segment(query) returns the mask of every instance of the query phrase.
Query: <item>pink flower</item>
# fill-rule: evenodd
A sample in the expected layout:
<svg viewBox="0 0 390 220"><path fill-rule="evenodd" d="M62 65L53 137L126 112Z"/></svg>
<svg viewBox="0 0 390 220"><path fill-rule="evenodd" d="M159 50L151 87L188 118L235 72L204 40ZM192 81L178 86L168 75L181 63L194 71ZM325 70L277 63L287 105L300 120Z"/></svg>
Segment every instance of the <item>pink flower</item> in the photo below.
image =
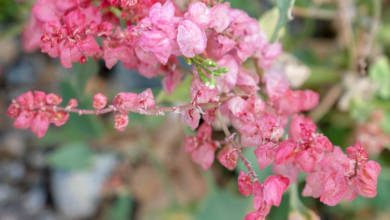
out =
<svg viewBox="0 0 390 220"><path fill-rule="evenodd" d="M149 17L154 25L168 25L173 22L173 21L175 10L173 3L169 0L162 5L159 3L154 4L150 9L149 13Z"/></svg>
<svg viewBox="0 0 390 220"><path fill-rule="evenodd" d="M235 86L237 81L238 69L238 65L234 58L233 57L229 55L225 55L222 59L218 60L218 67L224 67L229 71L221 76L217 76L216 79L216 85L219 92L224 92L226 93L231 91Z"/></svg>
<svg viewBox="0 0 390 220"><path fill-rule="evenodd" d="M368 198L372 198L376 196L377 194L377 179L381 170L381 167L377 162L373 161L368 161L360 166L360 170L359 168L357 175L358 176L357 187L358 193L364 197Z"/></svg>
<svg viewBox="0 0 390 220"><path fill-rule="evenodd" d="M196 72L195 74L190 88L191 97L194 102L198 104L211 102L217 100L217 98L218 90L215 88L211 88L205 85L199 78L199 77Z"/></svg>
<svg viewBox="0 0 390 220"><path fill-rule="evenodd" d="M31 123L31 131L36 134L38 138L42 138L46 133L47 129L48 131L49 123L49 119L45 113L43 112L38 112L38 113L34 118Z"/></svg>
<svg viewBox="0 0 390 220"><path fill-rule="evenodd" d="M62 101L62 97L57 94L51 93L47 94L47 95L42 97L42 98L45 97L46 103L49 105L59 105ZM36 97L37 97L36 93L35 96Z"/></svg>
<svg viewBox="0 0 390 220"><path fill-rule="evenodd" d="M115 117L114 127L119 131L124 131L126 128L128 124L129 120L129 118L127 114L116 114Z"/></svg>
<svg viewBox="0 0 390 220"><path fill-rule="evenodd" d="M236 42L230 38L221 34L210 33L208 36L207 47L206 49L209 56L215 59L218 59L222 57L230 51L234 49L236 45Z"/></svg>
<svg viewBox="0 0 390 220"><path fill-rule="evenodd" d="M57 111L55 112L54 112L50 118L50 123L52 123L58 127L59 127L65 124L69 118L69 113L61 111Z"/></svg>
<svg viewBox="0 0 390 220"><path fill-rule="evenodd" d="M279 206L282 198L282 196L289 184L289 179L281 176L279 175L268 176L264 184L264 191L263 189L264 195L264 199L267 203L272 205Z"/></svg>
<svg viewBox="0 0 390 220"><path fill-rule="evenodd" d="M260 170L262 170L273 162L275 157L275 147L273 143L268 143L264 145L260 145L254 152L256 156L257 160Z"/></svg>
<svg viewBox="0 0 390 220"><path fill-rule="evenodd" d="M76 99L72 98L73 99L70 99L67 105L67 107L72 108L74 108L78 106L78 101Z"/></svg>
<svg viewBox="0 0 390 220"><path fill-rule="evenodd" d="M34 113L30 111L26 110L22 110L19 115L16 119L14 123L14 127L20 129L25 129L29 128L32 123L34 117Z"/></svg>
<svg viewBox="0 0 390 220"><path fill-rule="evenodd" d="M262 68L266 69L270 68L274 60L281 54L282 50L282 48L281 44L277 43L275 43L273 44L265 45L262 50L260 55L259 56L257 65Z"/></svg>
<svg viewBox="0 0 390 220"><path fill-rule="evenodd" d="M191 58L195 56L197 54L203 53L206 47L207 39L206 35L204 31L200 29L200 27L191 21L189 20L185 20L180 23L178 27L177 40L180 50L184 56Z"/></svg>
<svg viewBox="0 0 390 220"><path fill-rule="evenodd" d="M212 129L210 125L204 122L199 128L195 137L187 137L185 140L185 153L191 153L192 160L196 163L200 165L205 171L210 168L214 160L215 155L214 154L217 148L218 144L212 140L211 136L212 132Z"/></svg>
<svg viewBox="0 0 390 220"><path fill-rule="evenodd" d="M238 155L237 153L231 145L226 145L219 151L217 157L219 162L225 167L229 170L234 170L234 169L236 166Z"/></svg>
<svg viewBox="0 0 390 220"><path fill-rule="evenodd" d="M152 30L150 31L145 31L143 32L138 45L146 52L148 52L152 53L159 62L165 65L171 55L171 43L170 41L165 34L161 31L156 30Z"/></svg>
<svg viewBox="0 0 390 220"><path fill-rule="evenodd" d="M120 110L125 112L135 108L138 104L138 95L134 93L130 93L120 92L122 93L118 93L114 98L112 102L113 105Z"/></svg>
<svg viewBox="0 0 390 220"><path fill-rule="evenodd" d="M185 17L189 19L201 27L204 27L208 25L210 21L210 14L211 16L210 10L207 6L207 5L202 2L196 1L190 4L188 8L188 12L185 15Z"/></svg>
<svg viewBox="0 0 390 220"><path fill-rule="evenodd" d="M289 138L295 141L302 141L306 143L310 141L316 131L316 126L312 120L301 115L294 115L292 119L291 120L289 130Z"/></svg>
<svg viewBox="0 0 390 220"><path fill-rule="evenodd" d="M217 33L221 33L222 32L229 26L231 17L230 19L229 12L230 8L228 3L220 3L211 8L211 17L210 19L209 28L213 28Z"/></svg>
<svg viewBox="0 0 390 220"><path fill-rule="evenodd" d="M249 175L248 176L245 172L241 171L238 177L238 187L239 191L242 195L247 196L252 195L252 180Z"/></svg>
<svg viewBox="0 0 390 220"><path fill-rule="evenodd" d="M244 218L244 220L264 220L266 216L261 212L256 211L254 212L248 213Z"/></svg>
<svg viewBox="0 0 390 220"><path fill-rule="evenodd" d="M289 140L285 140L285 141L280 142L278 148L276 149L275 156L275 162L276 164L280 164L288 162L294 155L295 153L296 145L293 141Z"/></svg>
<svg viewBox="0 0 390 220"><path fill-rule="evenodd" d="M155 107L155 102L153 94L151 89L149 88L148 88L138 95L137 100L137 106L139 110L143 110L144 111L149 110Z"/></svg>
<svg viewBox="0 0 390 220"><path fill-rule="evenodd" d="M171 94L177 87L180 83L183 76L183 75L180 71L176 70L173 70L166 73L164 79L162 80L164 91L165 91L169 94Z"/></svg>
<svg viewBox="0 0 390 220"><path fill-rule="evenodd" d="M195 109L190 109L184 112L184 114L182 116L182 121L186 124L191 127L192 130L194 130L199 126L199 122L201 117L199 110Z"/></svg>
<svg viewBox="0 0 390 220"><path fill-rule="evenodd" d="M43 24L39 21L33 16L32 15L22 34L22 42L23 50L28 53L32 52L39 48L41 45L41 38L43 34Z"/></svg>
<svg viewBox="0 0 390 220"><path fill-rule="evenodd" d="M101 93L97 93L99 94L95 94L93 98L93 107L96 109L100 110L104 108L107 104L107 97Z"/></svg>
<svg viewBox="0 0 390 220"><path fill-rule="evenodd" d="M55 1L51 0L38 0L33 7L33 12L34 16L40 20L40 21L45 22L58 21L60 18L61 13L58 12L56 8Z"/></svg>

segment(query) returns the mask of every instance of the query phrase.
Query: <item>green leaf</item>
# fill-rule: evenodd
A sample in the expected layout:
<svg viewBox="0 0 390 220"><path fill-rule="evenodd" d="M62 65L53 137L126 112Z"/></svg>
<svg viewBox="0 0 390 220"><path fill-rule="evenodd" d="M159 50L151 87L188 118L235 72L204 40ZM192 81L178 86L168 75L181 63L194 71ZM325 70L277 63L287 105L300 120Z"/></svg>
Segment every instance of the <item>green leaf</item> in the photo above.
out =
<svg viewBox="0 0 390 220"><path fill-rule="evenodd" d="M390 65L388 59L385 57L381 57L376 60L376 62L370 67L369 72L369 74L372 80L378 84L378 95L382 98L386 99L390 98Z"/></svg>
<svg viewBox="0 0 390 220"><path fill-rule="evenodd" d="M98 63L92 59L90 58L85 64L75 63L73 69L72 67L72 71L75 71L77 75L76 74L77 79L76 81L76 85L80 92L84 92L84 91L86 84L90 78L98 74L99 68Z"/></svg>
<svg viewBox="0 0 390 220"><path fill-rule="evenodd" d="M70 143L62 146L58 148L54 151L49 154L47 158L49 165L56 168L68 170L74 170L86 168L90 164L93 154L90 148L83 142L73 142L75 143Z"/></svg>
<svg viewBox="0 0 390 220"><path fill-rule="evenodd" d="M384 117L384 121L382 123L382 127L385 132L390 134L390 112L386 112Z"/></svg>
<svg viewBox="0 0 390 220"><path fill-rule="evenodd" d="M132 205L132 200L130 196L126 194L122 195L119 195L119 196L115 202L105 213L106 219L115 220L126 220L130 219L131 214L132 210L131 211Z"/></svg>
<svg viewBox="0 0 390 220"><path fill-rule="evenodd" d="M279 31L286 25L288 21L292 19L291 14L292 6L293 8L295 0L277 0L277 7L279 11L279 16L278 21L276 25L276 27L272 35L271 42L273 42L277 39Z"/></svg>
<svg viewBox="0 0 390 220"><path fill-rule="evenodd" d="M277 7L273 7L273 8L267 11L260 17L259 22L261 30L266 34L268 39L271 39L273 34L274 33L277 26L279 15L279 11ZM277 37L279 38L283 36L285 31L285 28L282 28L282 30L280 30Z"/></svg>
<svg viewBox="0 0 390 220"><path fill-rule="evenodd" d="M213 70L212 74L217 75L215 76L219 76L223 74L228 72L228 69L224 67L220 67L222 68L218 68L214 70Z"/></svg>
<svg viewBox="0 0 390 220"><path fill-rule="evenodd" d="M246 213L249 211L250 199L237 195L225 190L221 190L215 188L215 190L209 194L205 201L201 205L197 214L196 215L196 220L217 220L221 219L226 220L232 220L243 219Z"/></svg>
<svg viewBox="0 0 390 220"><path fill-rule="evenodd" d="M374 108L374 105L370 104L372 103L367 103L367 101L365 101L358 97L356 97L350 101L350 112L352 117L361 121L365 121L368 117Z"/></svg>

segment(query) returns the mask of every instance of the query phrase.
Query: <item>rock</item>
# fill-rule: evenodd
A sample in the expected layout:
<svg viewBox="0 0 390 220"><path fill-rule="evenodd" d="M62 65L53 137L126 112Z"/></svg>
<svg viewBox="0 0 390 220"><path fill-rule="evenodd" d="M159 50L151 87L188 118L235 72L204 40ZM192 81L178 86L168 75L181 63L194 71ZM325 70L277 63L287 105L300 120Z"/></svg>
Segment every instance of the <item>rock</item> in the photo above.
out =
<svg viewBox="0 0 390 220"><path fill-rule="evenodd" d="M109 155L96 155L90 167L84 170L71 171L55 170L51 179L52 185L52 190L55 203L59 210L68 218L84 218L89 217L96 212L100 199L99 198L102 186L113 170L116 164L116 157Z"/></svg>
<svg viewBox="0 0 390 220"><path fill-rule="evenodd" d="M25 151L25 142L23 138L15 133L8 133L0 137L0 142L2 143L0 146L0 154L4 154L19 158L22 157Z"/></svg>
<svg viewBox="0 0 390 220"><path fill-rule="evenodd" d="M24 208L25 212L31 215L34 215L38 213L44 207L46 198L45 191L42 187L38 186L35 186L25 194L22 203L22 207Z"/></svg>
<svg viewBox="0 0 390 220"><path fill-rule="evenodd" d="M19 194L17 190L9 185L7 184L0 183L0 205L4 203L6 203L13 199L17 198Z"/></svg>
<svg viewBox="0 0 390 220"><path fill-rule="evenodd" d="M13 161L7 162L9 161L2 161L4 162L0 163L0 175L2 178L3 179L13 182L18 182L22 181L26 173L26 170L24 164L20 161Z"/></svg>

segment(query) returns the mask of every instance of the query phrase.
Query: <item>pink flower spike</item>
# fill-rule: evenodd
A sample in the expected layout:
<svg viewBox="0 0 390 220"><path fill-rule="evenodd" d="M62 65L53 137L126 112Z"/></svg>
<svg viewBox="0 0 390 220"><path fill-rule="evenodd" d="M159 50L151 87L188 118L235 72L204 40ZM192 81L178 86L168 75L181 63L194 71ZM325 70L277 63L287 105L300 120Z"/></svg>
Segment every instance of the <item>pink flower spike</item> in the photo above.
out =
<svg viewBox="0 0 390 220"><path fill-rule="evenodd" d="M127 114L116 114L115 117L114 127L119 131L124 131L126 128L128 124L129 120L129 118Z"/></svg>
<svg viewBox="0 0 390 220"><path fill-rule="evenodd" d="M107 102L107 97L101 93L97 93L99 94L95 94L93 98L93 107L98 110L100 110L104 108L106 106Z"/></svg>
<svg viewBox="0 0 390 220"><path fill-rule="evenodd" d="M233 171L236 166L238 155L237 153L231 145L226 145L219 151L217 157L219 162L227 169Z"/></svg>
<svg viewBox="0 0 390 220"><path fill-rule="evenodd" d="M264 184L264 200L269 204L276 205L274 206L279 206L282 198L282 196L289 184L289 179L285 177L278 175L268 176Z"/></svg>
<svg viewBox="0 0 390 220"><path fill-rule="evenodd" d="M252 180L249 175L248 176L245 172L241 171L238 177L238 188L239 192L245 196L246 196L252 195L253 191L252 193L253 186L252 185Z"/></svg>

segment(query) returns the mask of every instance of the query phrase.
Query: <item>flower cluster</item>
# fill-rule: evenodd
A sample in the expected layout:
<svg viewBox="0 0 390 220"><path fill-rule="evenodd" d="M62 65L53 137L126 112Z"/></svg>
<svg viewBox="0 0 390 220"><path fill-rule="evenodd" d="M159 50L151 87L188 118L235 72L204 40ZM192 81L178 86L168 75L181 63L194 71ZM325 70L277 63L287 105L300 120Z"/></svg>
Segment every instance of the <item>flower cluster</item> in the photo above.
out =
<svg viewBox="0 0 390 220"><path fill-rule="evenodd" d="M47 94L41 91L36 91L32 92L30 91L23 94L13 101L11 105L9 106L7 114L11 117L15 119L14 126L19 129L29 129L40 138L44 136L50 124L51 123L57 126L61 126L66 123L69 118L69 113L62 111L57 111L56 108L62 101L62 99L59 95L51 93ZM71 99L67 107L69 109L77 106L77 100Z"/></svg>
<svg viewBox="0 0 390 220"><path fill-rule="evenodd" d="M164 89L170 94L180 82L185 72L190 72L192 79L190 90L192 100L189 104L172 107L157 107L151 90L147 89L140 94L124 92L117 94L109 105L106 97L102 94L96 94L93 99L93 110L77 109L73 99L67 107L58 107L61 101L59 96L36 91L26 93L14 100L7 113L15 119L15 127L22 129L30 128L39 137L43 137L50 123L60 126L67 121L70 111L79 114L97 114L114 113L114 125L117 130L124 131L129 122L128 112L150 115L161 115L167 112L179 113L183 122L197 132L195 136L186 137L184 151L191 154L192 160L204 169L209 169L216 158L227 169L234 170L238 160L242 160L249 172L241 172L238 177L238 189L244 196L254 196L254 211L245 216L245 220L260 220L266 217L272 206L279 206L283 194L291 183L295 182L300 171L307 174L306 183L303 195L318 198L327 205L335 205L343 199L352 201L358 194L367 197L376 196L377 178L381 169L378 163L368 160L367 153L360 144L347 148L347 156L325 136L319 133L314 122L301 113L317 107L320 95L310 90L292 90L282 70L272 63L282 51L281 44L270 43L256 20L240 10L231 8L228 3L209 1L192 1L187 10L182 12L172 1L154 0L104 0L100 1L82 0L38 0L33 9L33 18L24 33L32 38L25 38L24 44L28 50L36 47L53 57L59 57L63 66L68 68L75 62L84 62L90 57L105 59L106 67L111 68L120 60L126 68L137 69L140 74L149 78L161 75ZM261 170L272 164L274 174L261 183L251 165L242 152L246 148L256 148L254 152ZM222 128L227 138L218 141L212 138L213 129ZM193 67L192 71L180 66L178 59L180 55ZM244 67L243 63L251 59L260 72ZM119 23L126 24L124 29Z"/></svg>
<svg viewBox="0 0 390 220"><path fill-rule="evenodd" d="M89 0L78 1L38 0L33 9L33 16L24 33L24 46L28 52L40 46L42 52L47 53L52 57L60 57L61 64L69 69L75 61L83 63L90 57L103 58L107 67L112 68L119 60L125 66L131 69L136 69L144 76L150 78L159 75L164 75L163 85L167 92L171 92L179 83L183 74L177 70L177 56L192 58L199 54L208 54L208 57L216 60L224 66L230 67L230 73L218 79L218 86L225 92L232 89L238 80L245 86L253 86L256 81L245 73L238 74L238 66L252 56L258 59L258 65L267 68L281 51L281 44L269 44L265 35L260 29L256 20L249 17L245 12L235 9L231 9L228 3L216 3L211 7L202 2L192 2L186 12L180 11L176 5L170 1L145 0L141 1L120 0L102 0L100 4L94 4ZM120 19L124 20L127 26L124 30L120 25ZM114 14L115 10L120 13L119 18ZM97 39L101 42L100 46Z"/></svg>

